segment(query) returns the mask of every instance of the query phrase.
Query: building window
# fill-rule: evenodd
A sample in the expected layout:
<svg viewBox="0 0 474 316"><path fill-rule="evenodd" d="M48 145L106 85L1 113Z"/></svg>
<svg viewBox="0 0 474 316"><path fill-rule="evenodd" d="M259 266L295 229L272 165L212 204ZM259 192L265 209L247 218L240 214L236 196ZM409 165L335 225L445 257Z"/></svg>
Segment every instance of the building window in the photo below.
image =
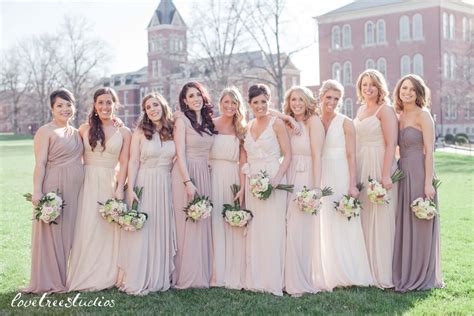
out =
<svg viewBox="0 0 474 316"><path fill-rule="evenodd" d="M382 57L377 60L377 68L380 73L382 73L385 78L387 78L387 68L386 59Z"/></svg>
<svg viewBox="0 0 474 316"><path fill-rule="evenodd" d="M448 79L449 77L449 55L446 53L444 53L443 56L443 72L444 78Z"/></svg>
<svg viewBox="0 0 474 316"><path fill-rule="evenodd" d="M377 23L377 42L378 44L385 43L386 41L386 32L385 21L383 20L378 20Z"/></svg>
<svg viewBox="0 0 474 316"><path fill-rule="evenodd" d="M446 119L449 119L453 120L457 119L457 108L451 97L452 96L447 96L446 99L446 106L447 112L445 116Z"/></svg>
<svg viewBox="0 0 474 316"><path fill-rule="evenodd" d="M157 62L158 61L154 60L152 62L152 78L157 78L158 76Z"/></svg>
<svg viewBox="0 0 474 316"><path fill-rule="evenodd" d="M443 36L444 39L448 39L449 27L448 18L448 14L445 12L443 12L442 17Z"/></svg>
<svg viewBox="0 0 474 316"><path fill-rule="evenodd" d="M348 85L352 84L352 67L350 62L349 61L345 61L343 65L343 85Z"/></svg>
<svg viewBox="0 0 474 316"><path fill-rule="evenodd" d="M372 21L369 21L365 23L365 44L368 45L372 45L375 43L374 24Z"/></svg>
<svg viewBox="0 0 474 316"><path fill-rule="evenodd" d="M128 91L124 91L123 100L123 105L127 105L128 103Z"/></svg>
<svg viewBox="0 0 474 316"><path fill-rule="evenodd" d="M332 49L336 50L340 49L341 38L340 27L338 26L334 26L332 29Z"/></svg>
<svg viewBox="0 0 474 316"><path fill-rule="evenodd" d="M474 41L474 31L473 20L471 19L469 19L469 40L470 42Z"/></svg>
<svg viewBox="0 0 474 316"><path fill-rule="evenodd" d="M408 16L404 15L401 18L400 16L399 25L400 41L406 41L410 40L410 24Z"/></svg>
<svg viewBox="0 0 474 316"><path fill-rule="evenodd" d="M470 133L470 128L468 127L465 128L465 132L468 136Z"/></svg>
<svg viewBox="0 0 474 316"><path fill-rule="evenodd" d="M354 117L353 116L353 103L351 98L346 98L344 101L341 111L342 113L343 114L350 118Z"/></svg>
<svg viewBox="0 0 474 316"><path fill-rule="evenodd" d="M418 75L421 76L423 76L424 69L423 68L423 56L420 54L415 54L413 58L413 72Z"/></svg>
<svg viewBox="0 0 474 316"><path fill-rule="evenodd" d="M413 25L413 30L412 32L414 41L415 40L419 40L423 39L423 22L422 15L420 14L415 14L412 19L413 20L412 27Z"/></svg>
<svg viewBox="0 0 474 316"><path fill-rule="evenodd" d="M453 14L450 14L449 17L449 39L454 40L455 38L455 18Z"/></svg>
<svg viewBox="0 0 474 316"><path fill-rule="evenodd" d="M341 67L339 63L334 63L332 67L332 77L333 79L338 81L341 82Z"/></svg>
<svg viewBox="0 0 474 316"><path fill-rule="evenodd" d="M456 58L454 54L451 54L450 59L450 77L451 79L455 79L456 77Z"/></svg>
<svg viewBox="0 0 474 316"><path fill-rule="evenodd" d="M401 73L401 75L402 77L406 75L411 73L410 57L407 55L405 55L401 57L400 65Z"/></svg>
<svg viewBox="0 0 474 316"><path fill-rule="evenodd" d="M351 32L351 26L347 24L343 26L343 46L344 48L348 48L352 47Z"/></svg>
<svg viewBox="0 0 474 316"><path fill-rule="evenodd" d="M370 59L367 59L365 64L365 68L368 69L373 69L375 68L375 64L374 60Z"/></svg>
<svg viewBox="0 0 474 316"><path fill-rule="evenodd" d="M466 17L463 17L462 20L462 38L464 41L468 41L469 40L468 33L468 22Z"/></svg>

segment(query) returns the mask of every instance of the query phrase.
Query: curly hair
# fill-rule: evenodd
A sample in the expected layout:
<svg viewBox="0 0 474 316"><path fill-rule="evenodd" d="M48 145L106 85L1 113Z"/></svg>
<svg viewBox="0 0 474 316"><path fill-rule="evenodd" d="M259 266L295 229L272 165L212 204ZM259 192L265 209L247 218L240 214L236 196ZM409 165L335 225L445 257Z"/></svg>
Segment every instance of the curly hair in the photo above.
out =
<svg viewBox="0 0 474 316"><path fill-rule="evenodd" d="M89 114L88 118L88 122L90 126L89 133L89 143L93 151L99 141L102 147L102 151L104 151L106 146L105 141L105 134L102 126L102 122L99 117L97 111L96 113L95 105L98 97L105 94L110 94L114 103L119 103L118 97L115 91L111 88L106 87L104 88L100 88L96 90L93 97L93 101L92 110Z"/></svg>
<svg viewBox="0 0 474 316"><path fill-rule="evenodd" d="M305 104L305 111L303 120L305 121L309 119L312 115L316 115L316 100L314 97L312 92L307 88L303 86L294 86L288 90L285 94L283 108L283 112L287 115L291 116L294 118L295 116L290 106L290 102L291 94L295 92L299 93L303 99Z"/></svg>
<svg viewBox="0 0 474 316"><path fill-rule="evenodd" d="M237 103L236 112L234 115L232 120L236 135L239 140L243 140L245 136L246 130L246 121L245 114L246 116L246 111L241 93L239 91L235 86L230 86L232 87L227 87L222 91L220 97L219 102L220 104L225 96L229 96L233 102Z"/></svg>
<svg viewBox="0 0 474 316"><path fill-rule="evenodd" d="M209 95L203 85L197 82L187 82L183 87L179 95L179 101L180 109L188 119L189 119L194 130L202 136L203 132L209 135L217 134L214 124L212 120L213 113L212 106ZM201 112L202 123L200 125L197 121L196 113L187 106L185 102L187 92L190 88L194 88L198 90L202 97L203 101L203 105L200 112Z"/></svg>
<svg viewBox="0 0 474 316"><path fill-rule="evenodd" d="M388 97L389 93L386 81L382 74L378 70L372 69L367 69L359 75L356 85L358 101L362 104L366 104L362 94L362 84L363 78L367 76L373 82L374 86L378 89L379 93L377 99L377 105L385 104L389 105L390 101Z"/></svg>
<svg viewBox="0 0 474 316"><path fill-rule="evenodd" d="M393 94L393 98L396 111L399 113L403 110L404 107L403 102L400 98L400 92L402 84L405 80L409 80L413 85L415 90L416 96L415 104L420 108L427 107L429 108L431 100L431 94L430 90L427 86L424 81L420 76L413 74L408 74L401 78L397 83L394 90Z"/></svg>
<svg viewBox="0 0 474 316"><path fill-rule="evenodd" d="M143 99L141 105L142 113L137 123L137 127L142 130L147 140L151 140L155 132L158 132L161 140L163 141L172 140L173 138L173 119L172 115L171 110L165 98L159 93L154 92L146 95ZM159 125L158 126L150 120L147 114L145 105L148 100L153 98L157 99L160 106L162 110L162 115L159 121Z"/></svg>

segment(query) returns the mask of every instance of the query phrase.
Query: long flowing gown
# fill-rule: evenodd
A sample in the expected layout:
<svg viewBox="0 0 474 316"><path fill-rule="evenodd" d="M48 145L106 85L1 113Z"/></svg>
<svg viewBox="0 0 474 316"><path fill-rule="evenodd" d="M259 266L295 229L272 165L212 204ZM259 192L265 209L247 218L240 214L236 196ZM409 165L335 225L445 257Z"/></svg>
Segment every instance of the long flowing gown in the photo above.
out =
<svg viewBox="0 0 474 316"><path fill-rule="evenodd" d="M176 152L174 141L161 141L159 136L156 132L151 140L143 139L140 150L140 164L136 180L135 186L143 188L141 200L137 209L148 214L148 220L140 231L130 232L122 231L120 250L120 265L124 272L123 282L119 289L129 294L144 295L152 292L169 290L171 280L171 274L174 268L173 260L176 250L174 213L172 206L171 175L172 162Z"/></svg>
<svg viewBox="0 0 474 316"><path fill-rule="evenodd" d="M69 291L97 291L113 287L116 283L118 271L118 258L120 234L120 228L114 223L109 223L100 216L98 201L103 203L108 199L113 198L116 186L115 172L123 142L123 136L118 128L105 144L106 148L102 152L102 147L99 143L93 151L86 136L84 139L84 157L85 177L79 200L76 229L69 266L67 285Z"/></svg>
<svg viewBox="0 0 474 316"><path fill-rule="evenodd" d="M177 163L175 163L172 170L172 178L173 200L176 224L177 250L175 258L175 269L173 272L172 281L174 288L183 289L192 287L199 288L209 288L212 271L212 241L211 218L208 218L194 222L190 220L186 221L186 217L183 210L189 203L183 182L189 179L183 179ZM193 129L191 123L187 117L183 116L181 119L185 122L185 151L187 166L190 178L193 180L199 194L210 197L211 193L211 182L209 166L209 152L212 146L214 137L205 133L201 135Z"/></svg>
<svg viewBox="0 0 474 316"><path fill-rule="evenodd" d="M250 193L247 177L246 190L245 194L246 208L252 211L254 216L248 228L246 244L247 256L245 285L248 290L260 292L268 292L279 296L283 295L284 277L285 245L286 233L285 228L287 192L279 190L274 190L267 200L259 200ZM264 170L272 177L277 173L280 166L280 147L275 133L272 126L275 121L274 116L258 139L254 140L249 130L254 121L250 123L245 139L244 147L247 153L248 164L243 166L245 173L250 176ZM281 184L286 183L286 177L282 177Z"/></svg>
<svg viewBox="0 0 474 316"><path fill-rule="evenodd" d="M365 188L360 194L360 198L363 208L361 212L361 221L374 285L381 288L389 288L393 287L392 276L392 261L395 230L395 213L397 201L397 184L394 184L392 189L388 191L389 204L381 205L376 205L369 201L367 196L368 176L380 181L382 176L383 163L385 150L385 143L380 120L376 116L382 105L374 115L366 118L361 121L357 116L354 121L356 131L357 161L357 181L363 183ZM391 173L396 170L396 164L394 158Z"/></svg>
<svg viewBox="0 0 474 316"><path fill-rule="evenodd" d="M245 268L245 228L233 227L225 222L222 214L223 204L233 204L234 199L230 187L234 184L239 184L239 158L240 140L234 135L215 135L214 141L210 154L212 193L212 199L214 206L212 216L212 230L214 255L213 264L213 271L211 281L211 286L224 286L228 288L241 289L244 287Z"/></svg>
<svg viewBox="0 0 474 316"><path fill-rule="evenodd" d="M301 211L296 201L296 192L301 191L305 185L309 190L314 188L313 160L312 158L309 132L303 123L301 124L302 130L301 135L291 134L292 159L287 172L287 178L289 183L294 185L294 191L290 196L288 203L287 216L287 231L286 248L285 271L285 291L290 294L315 293L319 291L328 289L325 283L322 271L320 224L320 217Z"/></svg>
<svg viewBox="0 0 474 316"><path fill-rule="evenodd" d="M425 166L425 159L422 132L414 127L407 127L399 131L399 138L400 154L399 167L404 172L405 178L400 183L399 187L398 206L396 217L396 226L393 265L393 279L395 290L403 292L413 290L425 290L443 287L443 283L441 271L439 223L439 217L437 216L430 220L418 219L411 210L410 204L416 199L424 196Z"/></svg>
<svg viewBox="0 0 474 316"><path fill-rule="evenodd" d="M348 194L349 186L349 166L346 154L346 145L343 124L346 117L338 113L334 118L327 131L323 153L322 168L322 187L330 186L333 190L333 195L324 197L321 213L321 228L323 251L323 269L325 277L330 287L361 286L367 286L373 284L371 275L360 217L354 217L349 220L336 212L334 208L334 201L339 201L343 195Z"/></svg>
<svg viewBox="0 0 474 316"><path fill-rule="evenodd" d="M69 127L63 136L55 132L50 140L45 174L42 186L43 194L58 190L65 203L62 213L56 220L57 224L46 224L40 221L33 220L31 277L29 286L22 290L26 292L38 293L47 292L64 292L66 288L67 264L73 240L79 194L84 176L84 172L81 159L83 148L81 137L76 129ZM46 126L42 128L51 128Z"/></svg>

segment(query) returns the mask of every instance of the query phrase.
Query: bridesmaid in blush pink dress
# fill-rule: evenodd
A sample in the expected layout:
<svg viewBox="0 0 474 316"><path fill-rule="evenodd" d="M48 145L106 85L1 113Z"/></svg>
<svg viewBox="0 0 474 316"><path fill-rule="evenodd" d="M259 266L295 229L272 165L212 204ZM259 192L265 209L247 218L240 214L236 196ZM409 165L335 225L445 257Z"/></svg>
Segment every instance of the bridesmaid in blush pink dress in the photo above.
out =
<svg viewBox="0 0 474 316"><path fill-rule="evenodd" d="M245 175L239 172L239 160L245 159L245 153L242 145L245 134L245 111L241 93L234 87L224 88L221 94L219 107L221 116L215 119L214 123L219 134L214 136L214 142L210 154L212 194L211 198L214 204L212 219L213 249L214 254L213 261L213 272L210 286L223 286L234 289L240 289L244 288L245 266L245 228L233 227L226 223L222 215L223 204L234 204L234 198L230 188L234 184L240 184L241 189L237 196L243 206L243 195L245 184Z"/></svg>
<svg viewBox="0 0 474 316"><path fill-rule="evenodd" d="M356 133L356 141L357 181L364 183L365 188L361 193L360 197L364 208L361 214L361 219L369 261L374 284L381 288L392 288L392 262L395 228L395 213L397 201L397 184L392 183L391 176L396 169L395 153L398 131L398 121L393 107L388 105L388 92L386 83L381 73L373 69L368 69L360 75L357 82L357 93L359 100L362 104L354 121ZM388 192L390 203L383 205L376 205L369 201L367 196L368 176L379 181Z"/></svg>
<svg viewBox="0 0 474 316"><path fill-rule="evenodd" d="M175 242L175 224L172 206L171 177L171 169L176 150L173 138L173 123L171 111L164 97L157 93L152 93L144 97L142 103L142 115L138 122L138 127L133 133L130 150L130 159L128 165L128 186L127 193L129 206L138 198L133 190L135 186L143 188L141 200L138 205L138 210L147 213L148 219L144 226L141 230L133 232L121 231L122 236L120 247L120 265L124 273L120 290L132 295L144 295L150 292L165 291L169 289L171 281L171 274L174 268Z"/></svg>
<svg viewBox="0 0 474 316"><path fill-rule="evenodd" d="M34 140L35 155L34 188L32 199L33 205L37 205L43 194L55 191L59 192L65 203L62 213L56 220L57 224L49 224L34 220L33 224L31 276L29 286L21 291L34 293L53 292L64 292L66 288L67 264L73 239L79 193L83 180L84 174L81 159L83 147L79 132L73 127L69 123L75 112L75 101L72 93L65 89L61 89L53 92L50 97L53 120L39 129L36 134Z"/></svg>
<svg viewBox="0 0 474 316"><path fill-rule="evenodd" d="M110 288L116 284L118 276L118 259L120 232L118 225L110 223L103 219L99 212L99 202L104 202L111 198L124 199L124 184L126 179L130 140L131 136L129 129L124 127L118 128L114 126L113 115L118 99L114 90L110 88L101 88L95 91L93 107L89 117L89 123L83 124L79 129L83 139L84 147L84 153L85 177L80 196L75 235L69 265L67 283L69 291L98 291ZM116 166L119 165L119 170L116 175Z"/></svg>
<svg viewBox="0 0 474 316"><path fill-rule="evenodd" d="M285 262L286 218L287 192L279 190L273 191L267 200L260 200L252 195L249 189L247 177L245 194L246 208L252 211L254 216L248 228L246 244L247 258L245 285L248 290L259 292L268 292L279 296L283 296ZM270 96L270 89L266 85L258 84L250 87L248 94L248 102L256 118L249 123L245 138L244 147L247 153L248 163L243 166L243 171L249 176L256 174L262 170L266 171L270 178L270 183L274 186L287 183L285 175L291 160L291 147L289 138L283 121L270 115L268 111ZM284 155L280 164L280 153Z"/></svg>
<svg viewBox="0 0 474 316"><path fill-rule="evenodd" d="M177 116L175 123L174 138L176 146L177 158L172 170L172 178L173 200L176 224L177 252L175 259L175 268L172 278L172 284L176 289L197 288L209 288L212 270L212 242L211 217L195 222L187 221L183 210L196 194L210 197L212 192L209 165L209 153L213 143L214 136L217 132L211 118L212 108L207 92L201 84L196 82L191 82L184 85L179 96L180 109L183 113Z"/></svg>

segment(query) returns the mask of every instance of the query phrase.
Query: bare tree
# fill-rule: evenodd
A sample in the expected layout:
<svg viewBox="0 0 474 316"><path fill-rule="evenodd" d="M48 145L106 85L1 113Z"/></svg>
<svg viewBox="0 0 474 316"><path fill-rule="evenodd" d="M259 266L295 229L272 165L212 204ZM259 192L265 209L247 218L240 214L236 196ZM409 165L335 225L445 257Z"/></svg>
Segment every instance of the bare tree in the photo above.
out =
<svg viewBox="0 0 474 316"><path fill-rule="evenodd" d="M0 77L0 85L6 94L8 101L11 105L11 111L7 114L9 119L11 122L13 131L16 133L20 132L18 121L20 100L30 87L30 72L23 61L18 54L18 48L14 47L4 53L1 60Z"/></svg>

